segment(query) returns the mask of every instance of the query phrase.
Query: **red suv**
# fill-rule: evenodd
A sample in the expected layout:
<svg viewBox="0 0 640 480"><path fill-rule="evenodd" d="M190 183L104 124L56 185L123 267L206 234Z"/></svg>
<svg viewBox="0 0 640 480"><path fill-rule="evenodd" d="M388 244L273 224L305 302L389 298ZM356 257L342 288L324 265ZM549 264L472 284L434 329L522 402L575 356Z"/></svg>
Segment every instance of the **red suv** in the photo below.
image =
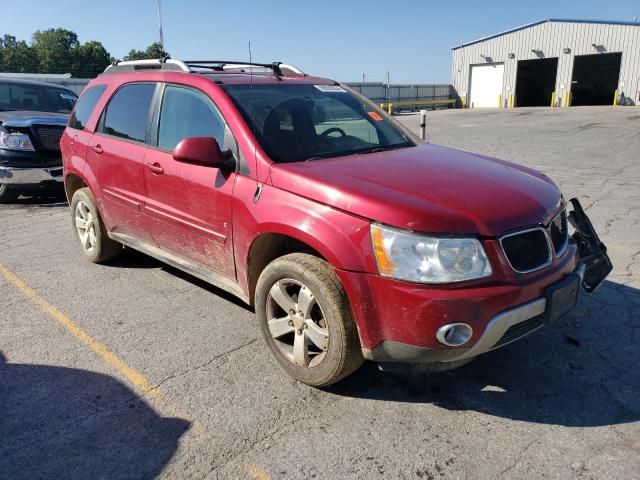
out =
<svg viewBox="0 0 640 480"><path fill-rule="evenodd" d="M612 269L605 250L576 199L567 204L553 181L537 171L496 159L426 143L356 92L334 81L310 76L289 65L163 59L116 63L86 87L75 108L61 142L66 192L71 205L72 223L87 258L95 263L110 260L127 245L236 295L255 308L262 334L278 362L292 376L308 385L327 386L352 373L364 361L421 363L437 369L456 367L485 352L507 344L555 320L574 306L580 284L592 292Z"/></svg>

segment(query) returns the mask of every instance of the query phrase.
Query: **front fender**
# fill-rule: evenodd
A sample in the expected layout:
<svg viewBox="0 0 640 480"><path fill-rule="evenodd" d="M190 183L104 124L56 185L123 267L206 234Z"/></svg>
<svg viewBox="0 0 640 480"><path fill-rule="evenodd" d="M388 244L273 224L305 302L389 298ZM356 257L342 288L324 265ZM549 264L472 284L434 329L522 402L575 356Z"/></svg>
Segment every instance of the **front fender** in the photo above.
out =
<svg viewBox="0 0 640 480"><path fill-rule="evenodd" d="M269 233L285 235L304 243L318 252L336 269L361 272L375 272L375 263L370 238L369 221L334 208L268 185L263 185L258 201L253 201L256 188L256 181L239 175L234 190L234 227L234 248L239 285L248 293L248 259L252 244L262 235Z"/></svg>

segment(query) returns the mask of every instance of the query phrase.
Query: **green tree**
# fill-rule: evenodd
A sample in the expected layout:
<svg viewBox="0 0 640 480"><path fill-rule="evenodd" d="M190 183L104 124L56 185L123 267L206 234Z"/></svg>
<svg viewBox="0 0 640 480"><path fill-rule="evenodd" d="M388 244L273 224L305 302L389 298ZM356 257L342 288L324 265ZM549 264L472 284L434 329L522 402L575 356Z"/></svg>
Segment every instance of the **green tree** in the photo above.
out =
<svg viewBox="0 0 640 480"><path fill-rule="evenodd" d="M111 58L109 53L100 42L94 41L90 41L76 47L73 51L73 67L71 70L72 75L76 77L83 77L92 78L103 72L106 67L111 63Z"/></svg>
<svg viewBox="0 0 640 480"><path fill-rule="evenodd" d="M65 29L58 28L41 31L37 31L33 34L31 46L24 41L18 41L15 36L5 34L0 37L0 71L24 73L69 73L77 77L93 77L102 72L113 60L102 44L96 41L91 41L81 44L78 40L76 33Z"/></svg>
<svg viewBox="0 0 640 480"><path fill-rule="evenodd" d="M74 52L80 44L76 33L62 28L52 29L54 28L42 31L39 30L34 33L32 39L32 47L36 54L39 65L39 69L41 73L70 73L74 63Z"/></svg>
<svg viewBox="0 0 640 480"><path fill-rule="evenodd" d="M127 56L124 57L124 60L131 60L154 59L161 58L169 55L165 50L164 50L159 42L155 42L150 45L143 51L132 49Z"/></svg>
<svg viewBox="0 0 640 480"><path fill-rule="evenodd" d="M8 72L17 72L21 73L28 72L36 72L38 69L38 62L34 50L24 41L18 41L15 36L5 34L0 39L0 70Z"/></svg>

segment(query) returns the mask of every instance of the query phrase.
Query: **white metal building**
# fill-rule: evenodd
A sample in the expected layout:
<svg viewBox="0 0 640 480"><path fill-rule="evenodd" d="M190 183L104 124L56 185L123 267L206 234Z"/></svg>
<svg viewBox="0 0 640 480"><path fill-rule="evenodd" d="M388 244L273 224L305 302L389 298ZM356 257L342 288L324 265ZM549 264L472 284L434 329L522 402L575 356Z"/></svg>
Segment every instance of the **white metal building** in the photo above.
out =
<svg viewBox="0 0 640 480"><path fill-rule="evenodd" d="M453 48L452 72L453 84L464 106L475 108L487 107L548 106L633 104L640 105L640 23L557 19L546 19L458 46Z"/></svg>

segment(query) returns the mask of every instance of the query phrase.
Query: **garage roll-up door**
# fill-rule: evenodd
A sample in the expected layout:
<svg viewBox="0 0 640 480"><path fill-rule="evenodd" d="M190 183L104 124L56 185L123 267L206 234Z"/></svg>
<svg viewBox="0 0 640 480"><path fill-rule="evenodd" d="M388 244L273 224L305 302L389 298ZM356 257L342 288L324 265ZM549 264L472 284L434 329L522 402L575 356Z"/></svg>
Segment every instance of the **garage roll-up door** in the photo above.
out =
<svg viewBox="0 0 640 480"><path fill-rule="evenodd" d="M469 104L471 108L497 108L499 105L500 96L502 92L503 82L504 64L487 64L485 65L475 65L471 67L471 76L470 99Z"/></svg>

